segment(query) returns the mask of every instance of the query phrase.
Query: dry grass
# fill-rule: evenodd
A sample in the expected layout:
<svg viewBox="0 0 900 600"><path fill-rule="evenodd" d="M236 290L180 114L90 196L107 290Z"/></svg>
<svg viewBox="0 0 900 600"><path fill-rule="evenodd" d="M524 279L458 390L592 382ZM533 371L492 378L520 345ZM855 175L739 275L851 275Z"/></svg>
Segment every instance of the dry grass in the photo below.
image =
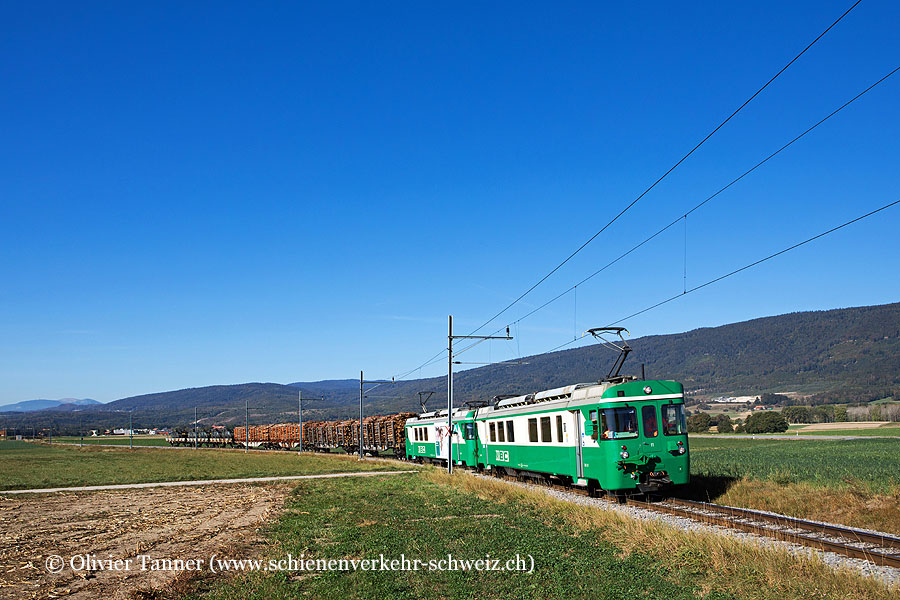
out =
<svg viewBox="0 0 900 600"><path fill-rule="evenodd" d="M830 522L900 534L900 486L887 493L873 493L864 485L851 483L839 488L818 486L807 483L790 483L782 485L776 482L745 479L732 484L726 493L716 498L716 503L775 512L796 517Z"/></svg>
<svg viewBox="0 0 900 600"><path fill-rule="evenodd" d="M760 547L725 536L703 532L686 532L658 522L631 519L616 512L561 501L538 490L527 489L462 473L451 476L439 471L428 471L421 475L437 483L458 487L496 503L519 502L538 507L546 511L548 526L559 519L566 519L578 526L579 530L594 531L627 554L639 552L660 560L671 566L669 576L675 579L688 577L697 582L704 592L716 590L725 591L749 600L782 600L786 598L809 598L843 600L883 600L896 599L900 589L892 588L848 570L836 571L828 567L816 556L800 557L781 550Z"/></svg>

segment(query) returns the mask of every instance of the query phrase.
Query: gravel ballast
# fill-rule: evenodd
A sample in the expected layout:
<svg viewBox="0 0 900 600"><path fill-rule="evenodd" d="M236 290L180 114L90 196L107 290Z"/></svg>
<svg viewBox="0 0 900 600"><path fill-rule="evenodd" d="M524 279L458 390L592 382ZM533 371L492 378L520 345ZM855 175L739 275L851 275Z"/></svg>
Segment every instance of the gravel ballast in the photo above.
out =
<svg viewBox="0 0 900 600"><path fill-rule="evenodd" d="M622 504L617 504L598 498L593 498L557 489L471 473L473 476L502 482L534 491L539 491L559 500L616 512L634 519L660 522L680 530L691 532L703 532L729 536L758 546L782 549L795 555L809 557L816 556L829 566L837 570L844 569L856 571L865 576L877 579L889 585L900 586L900 569L876 565L867 561L841 555L720 526L704 523L683 517Z"/></svg>

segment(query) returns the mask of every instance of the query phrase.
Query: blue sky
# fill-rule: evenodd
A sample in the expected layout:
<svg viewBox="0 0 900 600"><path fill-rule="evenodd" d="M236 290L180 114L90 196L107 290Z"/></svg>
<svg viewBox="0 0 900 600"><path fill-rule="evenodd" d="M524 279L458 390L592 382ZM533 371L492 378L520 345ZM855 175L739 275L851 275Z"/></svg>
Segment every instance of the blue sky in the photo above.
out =
<svg viewBox="0 0 900 600"><path fill-rule="evenodd" d="M851 2L599 4L351 3L242 5L226 3L4 3L0 9L0 282L0 403L71 396L110 400L130 395L219 383L308 380L397 375L417 366L445 346L447 314L465 334L511 301L599 229L843 12ZM898 198L900 78L898 74L688 219L686 281L693 286ZM686 210L900 64L897 3L868 1L859 6L740 114L618 222L489 329L496 329L559 293ZM900 301L900 207L893 208L788 255L626 322L633 336L673 332L786 312ZM683 287L685 233L677 226L614 267L514 328L517 341L483 344L465 360L489 361L542 352L587 329L608 323L678 292ZM411 376L442 374L443 360Z"/></svg>

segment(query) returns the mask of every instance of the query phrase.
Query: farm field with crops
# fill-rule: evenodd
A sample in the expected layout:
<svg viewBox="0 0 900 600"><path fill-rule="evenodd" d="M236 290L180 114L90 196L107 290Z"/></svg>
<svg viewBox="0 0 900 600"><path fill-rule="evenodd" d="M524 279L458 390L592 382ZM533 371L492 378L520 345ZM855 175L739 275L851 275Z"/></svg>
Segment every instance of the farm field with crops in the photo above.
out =
<svg viewBox="0 0 900 600"><path fill-rule="evenodd" d="M823 486L861 485L873 491L886 491L900 485L900 440L886 439L851 440L821 440L813 442L799 442L787 440L766 440L715 438L697 438L690 441L692 475L711 477L748 478L773 481L777 483L810 483Z"/></svg>
<svg viewBox="0 0 900 600"><path fill-rule="evenodd" d="M813 441L763 440L724 438L696 438L690 440L692 482L690 488L682 491L695 498L730 505L776 512L801 518L814 519L900 534L900 439L820 440Z"/></svg>
<svg viewBox="0 0 900 600"><path fill-rule="evenodd" d="M868 437L872 436L879 437L885 436L896 437L900 437L900 426L893 424L886 426L871 428L854 428L852 423L848 423L846 428L841 428L812 430L802 427L782 435L798 434L802 436L829 436L833 435L842 436L861 436Z"/></svg>

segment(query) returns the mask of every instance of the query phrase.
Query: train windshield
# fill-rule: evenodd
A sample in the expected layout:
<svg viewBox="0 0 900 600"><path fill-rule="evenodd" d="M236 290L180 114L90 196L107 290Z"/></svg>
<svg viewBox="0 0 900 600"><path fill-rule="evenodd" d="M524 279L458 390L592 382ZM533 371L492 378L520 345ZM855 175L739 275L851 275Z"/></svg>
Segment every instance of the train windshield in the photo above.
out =
<svg viewBox="0 0 900 600"><path fill-rule="evenodd" d="M637 437L637 426L636 409L628 407L621 408L601 409L601 439L617 439Z"/></svg>
<svg viewBox="0 0 900 600"><path fill-rule="evenodd" d="M663 430L665 435L678 435L686 433L686 428L683 403L675 405L665 405L662 407L663 423Z"/></svg>

